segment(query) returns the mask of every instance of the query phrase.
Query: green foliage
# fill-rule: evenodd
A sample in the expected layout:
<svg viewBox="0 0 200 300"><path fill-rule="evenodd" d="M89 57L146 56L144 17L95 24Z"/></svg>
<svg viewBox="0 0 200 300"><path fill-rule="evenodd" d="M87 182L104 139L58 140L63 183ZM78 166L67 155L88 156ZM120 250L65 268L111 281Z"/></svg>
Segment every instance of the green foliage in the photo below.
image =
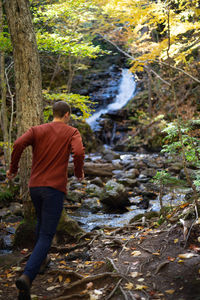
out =
<svg viewBox="0 0 200 300"><path fill-rule="evenodd" d="M12 46L10 36L10 34L6 32L2 32L1 34L0 32L0 51L7 52L11 52L12 50Z"/></svg>
<svg viewBox="0 0 200 300"><path fill-rule="evenodd" d="M179 185L184 186L186 185L186 182L175 177L171 175L171 174L164 170L160 171L157 171L156 175L155 175L151 181L155 183L155 184L164 185L175 186Z"/></svg>
<svg viewBox="0 0 200 300"><path fill-rule="evenodd" d="M184 150L185 156L187 161L191 162L195 162L199 165L199 160L198 156L200 155L200 141L197 137L190 136L190 132L192 128L192 125L197 125L199 124L199 120L191 120L193 121L186 122L179 124L175 121L167 124L166 128L161 132L163 132L167 134L167 135L164 139L164 140L167 144L163 145L163 150L162 148L161 152L172 154L179 154L183 151L183 147L184 145ZM180 139L180 131L182 136L182 142Z"/></svg>
<svg viewBox="0 0 200 300"><path fill-rule="evenodd" d="M74 0L70 0L64 1L60 0L50 4L47 2L41 5L38 5L38 1L32 1L32 8L34 19L33 19L36 30L37 40L39 50L47 52L58 53L65 55L71 55L80 59L85 57L94 58L101 52L100 46L94 46L91 40L95 37L91 33L91 28L95 20L96 10L97 10L92 1Z"/></svg>
<svg viewBox="0 0 200 300"><path fill-rule="evenodd" d="M77 94L57 93L59 94L50 94L46 91L44 91L44 95L47 100L55 101L62 100L60 101L65 101L73 108L71 109L75 109L79 112L75 114L72 113L72 118L75 119L79 119L83 120L88 118L89 117L91 112L91 108L88 106L91 105L91 101L90 101L88 96L84 96ZM44 110L45 121L47 121L49 119L50 115L50 107L46 107L45 112Z"/></svg>

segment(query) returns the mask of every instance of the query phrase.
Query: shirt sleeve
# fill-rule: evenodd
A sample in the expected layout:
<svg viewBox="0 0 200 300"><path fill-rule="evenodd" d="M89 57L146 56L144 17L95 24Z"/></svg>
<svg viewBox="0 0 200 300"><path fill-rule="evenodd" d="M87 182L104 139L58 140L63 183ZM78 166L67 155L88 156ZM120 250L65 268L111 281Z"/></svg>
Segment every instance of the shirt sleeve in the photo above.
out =
<svg viewBox="0 0 200 300"><path fill-rule="evenodd" d="M33 128L31 128L26 132L14 142L13 150L11 155L11 159L10 170L9 168L10 173L15 174L17 173L18 169L19 160L20 160L22 153L27 146L32 145L33 145L34 141L34 139Z"/></svg>
<svg viewBox="0 0 200 300"><path fill-rule="evenodd" d="M85 149L83 145L81 136L78 130L76 130L73 135L72 137L71 144L71 150L73 154L74 171L74 175L78 178L81 178L83 174L84 159L85 153Z"/></svg>

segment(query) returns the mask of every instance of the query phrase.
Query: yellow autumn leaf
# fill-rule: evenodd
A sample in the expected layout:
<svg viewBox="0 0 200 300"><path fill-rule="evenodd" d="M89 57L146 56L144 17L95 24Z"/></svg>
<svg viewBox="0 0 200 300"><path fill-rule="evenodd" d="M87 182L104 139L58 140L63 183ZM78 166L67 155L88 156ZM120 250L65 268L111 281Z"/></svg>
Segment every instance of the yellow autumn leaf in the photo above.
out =
<svg viewBox="0 0 200 300"><path fill-rule="evenodd" d="M61 283L63 279L62 275L59 275L58 278L59 282Z"/></svg>
<svg viewBox="0 0 200 300"><path fill-rule="evenodd" d="M193 253L185 253L183 254L179 254L178 257L183 259L187 259L192 257L196 255Z"/></svg>
<svg viewBox="0 0 200 300"><path fill-rule="evenodd" d="M65 283L70 283L71 281L71 280L68 276L65 280Z"/></svg>
<svg viewBox="0 0 200 300"><path fill-rule="evenodd" d="M125 284L125 288L129 290L133 289L133 287L134 285L130 282Z"/></svg>
<svg viewBox="0 0 200 300"><path fill-rule="evenodd" d="M168 294L172 294L176 291L172 289L164 291Z"/></svg>
<svg viewBox="0 0 200 300"><path fill-rule="evenodd" d="M141 290L149 288L148 287L144 285L139 285L137 284L135 288L135 290Z"/></svg>
<svg viewBox="0 0 200 300"><path fill-rule="evenodd" d="M141 252L136 250L136 251L131 252L131 255L136 256L142 255L141 254Z"/></svg>
<svg viewBox="0 0 200 300"><path fill-rule="evenodd" d="M174 239L174 242L175 244L178 243L179 239Z"/></svg>

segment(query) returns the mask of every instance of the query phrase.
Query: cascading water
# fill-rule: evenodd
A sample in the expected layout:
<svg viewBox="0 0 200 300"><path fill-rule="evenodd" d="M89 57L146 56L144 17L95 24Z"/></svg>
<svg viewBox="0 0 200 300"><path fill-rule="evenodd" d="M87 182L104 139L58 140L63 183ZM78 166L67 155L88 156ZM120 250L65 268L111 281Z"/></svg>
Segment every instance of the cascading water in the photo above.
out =
<svg viewBox="0 0 200 300"><path fill-rule="evenodd" d="M119 92L115 99L115 101L107 106L98 110L90 117L85 121L91 126L91 128L94 130L98 129L98 121L100 117L102 114L106 114L107 112L112 111L118 110L125 106L134 94L136 90L136 84L134 80L133 74L127 69L123 69L122 72L122 77L121 82L119 88Z"/></svg>

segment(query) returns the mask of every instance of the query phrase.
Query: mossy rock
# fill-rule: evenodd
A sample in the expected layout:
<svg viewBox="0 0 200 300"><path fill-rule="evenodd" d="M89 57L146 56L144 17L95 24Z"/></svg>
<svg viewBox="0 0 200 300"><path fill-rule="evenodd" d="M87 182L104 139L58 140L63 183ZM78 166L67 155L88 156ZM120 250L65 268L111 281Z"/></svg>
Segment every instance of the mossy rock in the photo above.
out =
<svg viewBox="0 0 200 300"><path fill-rule="evenodd" d="M101 145L99 140L98 142L90 126L85 122L77 121L73 121L73 122L72 126L76 127L79 131L82 137L83 143L85 147L85 151L88 153L89 152L96 152L99 147Z"/></svg>
<svg viewBox="0 0 200 300"><path fill-rule="evenodd" d="M85 233L85 231L80 227L76 221L70 218L67 214L65 210L63 210L59 223L57 227L56 237L58 242L63 240L64 239L71 240L78 239L81 235Z"/></svg>
<svg viewBox="0 0 200 300"><path fill-rule="evenodd" d="M153 218L156 218L160 216L160 213L159 212L151 211L149 212L147 212L143 214L139 214L133 217L129 222L129 224L139 221L143 218L141 217L144 217L149 220Z"/></svg>
<svg viewBox="0 0 200 300"><path fill-rule="evenodd" d="M34 245L36 237L35 233L36 223L37 222L33 222L23 221L24 222L20 223L16 230L14 237L13 246L14 250L15 249L21 248L19 249L26 248L32 248Z"/></svg>

